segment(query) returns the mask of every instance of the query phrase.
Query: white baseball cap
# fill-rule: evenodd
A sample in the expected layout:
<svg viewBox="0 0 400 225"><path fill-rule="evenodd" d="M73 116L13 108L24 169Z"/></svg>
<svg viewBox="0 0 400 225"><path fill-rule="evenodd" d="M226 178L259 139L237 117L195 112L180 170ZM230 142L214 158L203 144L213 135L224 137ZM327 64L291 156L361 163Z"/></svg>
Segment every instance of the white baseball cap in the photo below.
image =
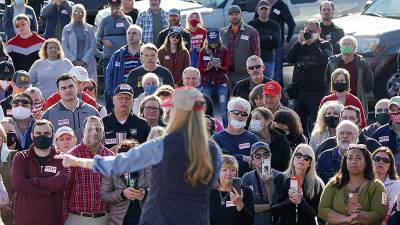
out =
<svg viewBox="0 0 400 225"><path fill-rule="evenodd" d="M69 72L69 73L75 77L77 81L79 81L84 82L89 81L89 75L87 71L84 67L80 66L73 66Z"/></svg>
<svg viewBox="0 0 400 225"><path fill-rule="evenodd" d="M61 126L63 127L58 128L56 132L56 139L60 137L60 136L64 134L68 134L74 137L75 137L74 130L73 132L72 128L65 126Z"/></svg>

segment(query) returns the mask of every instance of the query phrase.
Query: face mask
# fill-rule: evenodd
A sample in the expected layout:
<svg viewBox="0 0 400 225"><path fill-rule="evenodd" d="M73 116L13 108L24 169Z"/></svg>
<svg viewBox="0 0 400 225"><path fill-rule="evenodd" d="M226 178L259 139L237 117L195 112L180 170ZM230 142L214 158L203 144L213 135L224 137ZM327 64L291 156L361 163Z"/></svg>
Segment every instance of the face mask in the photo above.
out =
<svg viewBox="0 0 400 225"><path fill-rule="evenodd" d="M319 33L312 33L312 39L315 40L319 39Z"/></svg>
<svg viewBox="0 0 400 225"><path fill-rule="evenodd" d="M381 113L379 114L375 114L376 121L380 124L382 125L388 123L388 122L390 118L388 113Z"/></svg>
<svg viewBox="0 0 400 225"><path fill-rule="evenodd" d="M335 83L333 83L333 90L335 90L335 91L340 93L346 91L348 85L346 84L348 83L337 82Z"/></svg>
<svg viewBox="0 0 400 225"><path fill-rule="evenodd" d="M256 133L260 133L261 132L263 128L262 123L260 120L256 120L255 119L251 120L250 124L250 128L252 132Z"/></svg>
<svg viewBox="0 0 400 225"><path fill-rule="evenodd" d="M390 114L391 119L394 124L400 124L400 113L395 113L397 114Z"/></svg>
<svg viewBox="0 0 400 225"><path fill-rule="evenodd" d="M148 86L144 86L144 90L146 94L147 95L151 95L159 88L155 85L146 85Z"/></svg>
<svg viewBox="0 0 400 225"><path fill-rule="evenodd" d="M17 142L18 139L16 133L7 133L7 146L10 146Z"/></svg>
<svg viewBox="0 0 400 225"><path fill-rule="evenodd" d="M23 107L21 106L19 106L15 108L12 108L12 115L15 119L20 120L27 119L31 114L31 110Z"/></svg>
<svg viewBox="0 0 400 225"><path fill-rule="evenodd" d="M19 5L23 5L25 2L24 0L15 0L15 4Z"/></svg>
<svg viewBox="0 0 400 225"><path fill-rule="evenodd" d="M325 118L325 122L327 126L327 127L332 128L336 128L339 123L339 117L333 116L326 116Z"/></svg>
<svg viewBox="0 0 400 225"><path fill-rule="evenodd" d="M34 104L33 107L32 113L34 114L38 113L42 110L43 104L41 103L37 103L39 104Z"/></svg>
<svg viewBox="0 0 400 225"><path fill-rule="evenodd" d="M41 136L34 136L33 139L34 146L38 148L39 149L47 149L52 145L53 141L53 137L48 137L44 135L39 135Z"/></svg>
<svg viewBox="0 0 400 225"><path fill-rule="evenodd" d="M194 27L196 27L197 26L199 22L196 18L193 18L189 20L189 24Z"/></svg>
<svg viewBox="0 0 400 225"><path fill-rule="evenodd" d="M3 90L6 90L10 85L8 81L0 80L0 85Z"/></svg>
<svg viewBox="0 0 400 225"><path fill-rule="evenodd" d="M352 54L354 50L352 45L341 45L340 48L341 54L346 55Z"/></svg>
<svg viewBox="0 0 400 225"><path fill-rule="evenodd" d="M233 119L232 120L231 118L230 123L234 128L239 129L244 128L246 125L246 121L240 121Z"/></svg>

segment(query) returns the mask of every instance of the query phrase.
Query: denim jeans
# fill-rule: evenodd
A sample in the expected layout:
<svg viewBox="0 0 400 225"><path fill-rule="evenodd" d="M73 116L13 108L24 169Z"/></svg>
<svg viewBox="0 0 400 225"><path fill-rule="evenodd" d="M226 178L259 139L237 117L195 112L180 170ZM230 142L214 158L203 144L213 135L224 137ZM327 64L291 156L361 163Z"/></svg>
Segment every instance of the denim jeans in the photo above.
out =
<svg viewBox="0 0 400 225"><path fill-rule="evenodd" d="M217 103L218 105L219 110L221 114L222 122L223 120L224 127L226 127L228 123L227 113L228 93L228 86L225 82L225 84L215 85L211 84L205 87L202 87L201 89L203 93L213 100L213 103ZM217 101L214 100L216 99Z"/></svg>
<svg viewBox="0 0 400 225"><path fill-rule="evenodd" d="M271 61L267 62L264 62L265 69L264 70L264 76L270 79L274 79L275 78L274 74L275 76L275 70L274 72L275 65L275 61Z"/></svg>
<svg viewBox="0 0 400 225"><path fill-rule="evenodd" d="M283 60L284 55L283 42L280 46L275 49L275 75L274 80L278 82L283 88Z"/></svg>

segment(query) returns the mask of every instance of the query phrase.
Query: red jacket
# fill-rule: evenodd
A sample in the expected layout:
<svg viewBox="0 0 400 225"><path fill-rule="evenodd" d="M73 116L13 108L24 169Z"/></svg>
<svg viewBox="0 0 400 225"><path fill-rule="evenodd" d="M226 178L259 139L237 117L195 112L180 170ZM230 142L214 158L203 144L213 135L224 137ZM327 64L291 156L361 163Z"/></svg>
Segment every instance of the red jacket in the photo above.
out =
<svg viewBox="0 0 400 225"><path fill-rule="evenodd" d="M350 105L354 106L360 110L361 121L360 128L361 129L365 127L366 125L365 115L363 107L361 102L358 97L349 93L346 94L346 99L345 106ZM333 94L326 96L321 100L320 107L326 102L328 101L332 101L337 100L337 97L335 93L331 93Z"/></svg>
<svg viewBox="0 0 400 225"><path fill-rule="evenodd" d="M212 84L217 85L224 84L228 82L227 77L228 70L230 66L230 58L228 52L228 50L224 47L219 48L221 49L217 49L215 53L208 52L207 50L203 48L200 52L199 55L199 69L201 73L201 82L202 86L207 87L207 85ZM217 69L213 68L209 70L207 70L207 65L212 59L213 58L219 58L221 63L221 68Z"/></svg>
<svg viewBox="0 0 400 225"><path fill-rule="evenodd" d="M32 144L29 150L22 151L17 153L14 158L11 177L12 185L16 192L16 196L14 208L14 225L58 225L63 224L63 202L64 190L69 182L70 170L63 167L62 160L57 160L53 158L56 153L54 146L51 147L50 157L45 165L41 166L37 158Z"/></svg>
<svg viewBox="0 0 400 225"><path fill-rule="evenodd" d="M43 106L43 111L45 111L49 108L57 103L61 100L61 97L59 93L57 92L55 92L55 93L48 97ZM96 100L95 100L90 96L87 94L83 92L82 92L81 96L81 100L85 103L86 103L92 106L96 109L98 109L97 106Z"/></svg>

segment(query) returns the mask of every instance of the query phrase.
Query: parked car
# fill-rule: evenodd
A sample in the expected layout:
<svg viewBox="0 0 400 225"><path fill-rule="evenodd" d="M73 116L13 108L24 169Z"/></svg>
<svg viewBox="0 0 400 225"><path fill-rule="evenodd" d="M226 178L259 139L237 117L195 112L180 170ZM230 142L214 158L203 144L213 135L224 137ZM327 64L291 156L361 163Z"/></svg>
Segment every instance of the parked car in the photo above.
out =
<svg viewBox="0 0 400 225"><path fill-rule="evenodd" d="M398 67L397 62L397 55L400 48L400 6L398 0L375 0L364 12L359 15L348 16L340 18L334 20L334 23L343 28L346 34L354 36L357 40L358 46L356 51L364 57L369 64L374 74L375 80L375 88L373 92L376 100L397 94L400 82L400 75L396 71Z"/></svg>

